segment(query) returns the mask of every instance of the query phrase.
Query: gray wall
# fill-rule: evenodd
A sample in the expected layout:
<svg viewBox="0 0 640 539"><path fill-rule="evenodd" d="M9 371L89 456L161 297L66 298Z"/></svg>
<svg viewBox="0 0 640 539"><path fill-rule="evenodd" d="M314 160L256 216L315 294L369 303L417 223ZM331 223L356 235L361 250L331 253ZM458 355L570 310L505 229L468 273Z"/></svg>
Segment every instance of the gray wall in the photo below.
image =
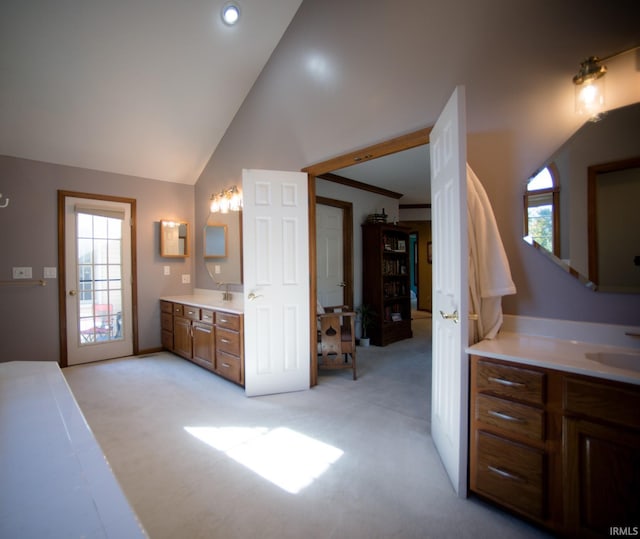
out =
<svg viewBox="0 0 640 539"><path fill-rule="evenodd" d="M181 284L181 273L189 274L193 283L193 259L169 259L159 257L159 220L164 219L182 219L192 224L194 220L193 186L151 180L84 169L0 156L0 191L4 201L9 198L9 206L0 210L0 281L11 280L13 266L32 266L34 279L42 279L44 266L60 267L57 258L57 190L63 190L134 198L137 202L137 255L139 346L141 350L160 347L160 322L158 298L162 295L190 293L192 285ZM0 287L0 361L23 360L59 360L57 280L49 280L46 287ZM164 265L171 267L171 276L163 276Z"/></svg>
<svg viewBox="0 0 640 539"><path fill-rule="evenodd" d="M519 293L504 299L506 313L564 319L640 325L640 297L591 292L522 242L522 195L527 179L585 120L574 114L574 90L571 79L586 55L608 55L637 44L637 2L625 0L605 3L586 0L555 1L549 0L453 0L448 2L364 0L305 0L286 33L196 184L196 225L200 229L208 218L207 196L221 188L240 182L242 167L293 170L433 124L456 84L465 84L467 95L468 161L482 181L491 199ZM633 53L608 61L608 105L615 107L640 100L640 64ZM198 257L197 274L199 287L213 287Z"/></svg>

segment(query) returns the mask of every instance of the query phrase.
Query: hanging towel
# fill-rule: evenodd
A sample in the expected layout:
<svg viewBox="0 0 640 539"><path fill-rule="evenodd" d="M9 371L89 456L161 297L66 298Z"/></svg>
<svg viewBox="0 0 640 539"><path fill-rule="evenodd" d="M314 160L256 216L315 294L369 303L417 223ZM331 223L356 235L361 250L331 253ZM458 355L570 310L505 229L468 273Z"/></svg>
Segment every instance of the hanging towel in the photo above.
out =
<svg viewBox="0 0 640 539"><path fill-rule="evenodd" d="M502 296L516 293L516 288L512 280L510 269L490 202L484 188L470 166L467 163L467 197L469 260L469 311L478 315L478 320L470 322L470 344L485 339L494 339L502 324Z"/></svg>

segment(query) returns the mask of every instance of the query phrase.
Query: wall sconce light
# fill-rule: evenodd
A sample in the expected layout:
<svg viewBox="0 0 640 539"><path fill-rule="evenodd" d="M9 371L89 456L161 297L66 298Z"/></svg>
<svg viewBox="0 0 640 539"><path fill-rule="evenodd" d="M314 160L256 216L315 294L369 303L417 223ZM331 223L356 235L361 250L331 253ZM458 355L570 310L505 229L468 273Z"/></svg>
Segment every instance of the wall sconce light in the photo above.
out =
<svg viewBox="0 0 640 539"><path fill-rule="evenodd" d="M582 62L578 73L572 78L575 86L575 104L576 112L580 114L586 114L592 118L596 118L603 112L605 100L604 87L604 76L607 71L606 66L599 64L602 60L595 56L591 56Z"/></svg>
<svg viewBox="0 0 640 539"><path fill-rule="evenodd" d="M637 46L602 58L594 56L589 57L580 64L580 68L578 72L573 78L573 82L575 86L575 109L577 113L588 115L591 120L598 121L604 112L605 100L604 76L607 72L607 67L600 63L639 48Z"/></svg>
<svg viewBox="0 0 640 539"><path fill-rule="evenodd" d="M227 213L230 211L236 212L242 210L242 197L240 192L236 186L211 196L211 202L210 209L211 213Z"/></svg>

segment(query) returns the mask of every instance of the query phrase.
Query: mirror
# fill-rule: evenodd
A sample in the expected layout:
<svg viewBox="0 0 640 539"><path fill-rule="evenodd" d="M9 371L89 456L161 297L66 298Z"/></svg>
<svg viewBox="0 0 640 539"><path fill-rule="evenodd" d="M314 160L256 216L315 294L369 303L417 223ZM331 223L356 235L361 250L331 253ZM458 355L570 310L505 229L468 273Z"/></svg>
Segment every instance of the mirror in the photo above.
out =
<svg viewBox="0 0 640 539"><path fill-rule="evenodd" d="M226 258L227 254L227 226L225 225L211 224L213 225L206 225L204 233L204 258Z"/></svg>
<svg viewBox="0 0 640 539"><path fill-rule="evenodd" d="M189 228L187 222L179 222L164 220L160 220L160 253L162 257L189 257L189 238L188 234Z"/></svg>
<svg viewBox="0 0 640 539"><path fill-rule="evenodd" d="M242 212L230 212L226 213L211 213L203 230L204 242L204 251L205 265L210 276L216 283L237 284L242 284Z"/></svg>
<svg viewBox="0 0 640 539"><path fill-rule="evenodd" d="M610 111L598 122L587 122L552 156L528 179L524 200L524 240L548 257L591 289L605 292L640 293L640 226L637 219L640 184L640 102Z"/></svg>

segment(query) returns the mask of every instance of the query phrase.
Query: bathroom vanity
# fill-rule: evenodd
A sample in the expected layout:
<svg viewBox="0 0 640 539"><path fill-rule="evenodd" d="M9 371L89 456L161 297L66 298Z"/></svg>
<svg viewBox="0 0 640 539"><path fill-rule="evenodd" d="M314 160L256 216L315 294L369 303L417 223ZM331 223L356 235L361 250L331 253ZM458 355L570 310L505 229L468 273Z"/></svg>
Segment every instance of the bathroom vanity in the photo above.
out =
<svg viewBox="0 0 640 539"><path fill-rule="evenodd" d="M482 342L470 347L470 424L469 441L470 491L562 535L577 537L610 536L612 527L640 527L640 350L593 344L506 332L494 340Z"/></svg>
<svg viewBox="0 0 640 539"><path fill-rule="evenodd" d="M188 295L184 296L163 297L160 301L161 309L162 347L237 384L244 386L244 320L242 307L231 302L218 302L206 295Z"/></svg>

